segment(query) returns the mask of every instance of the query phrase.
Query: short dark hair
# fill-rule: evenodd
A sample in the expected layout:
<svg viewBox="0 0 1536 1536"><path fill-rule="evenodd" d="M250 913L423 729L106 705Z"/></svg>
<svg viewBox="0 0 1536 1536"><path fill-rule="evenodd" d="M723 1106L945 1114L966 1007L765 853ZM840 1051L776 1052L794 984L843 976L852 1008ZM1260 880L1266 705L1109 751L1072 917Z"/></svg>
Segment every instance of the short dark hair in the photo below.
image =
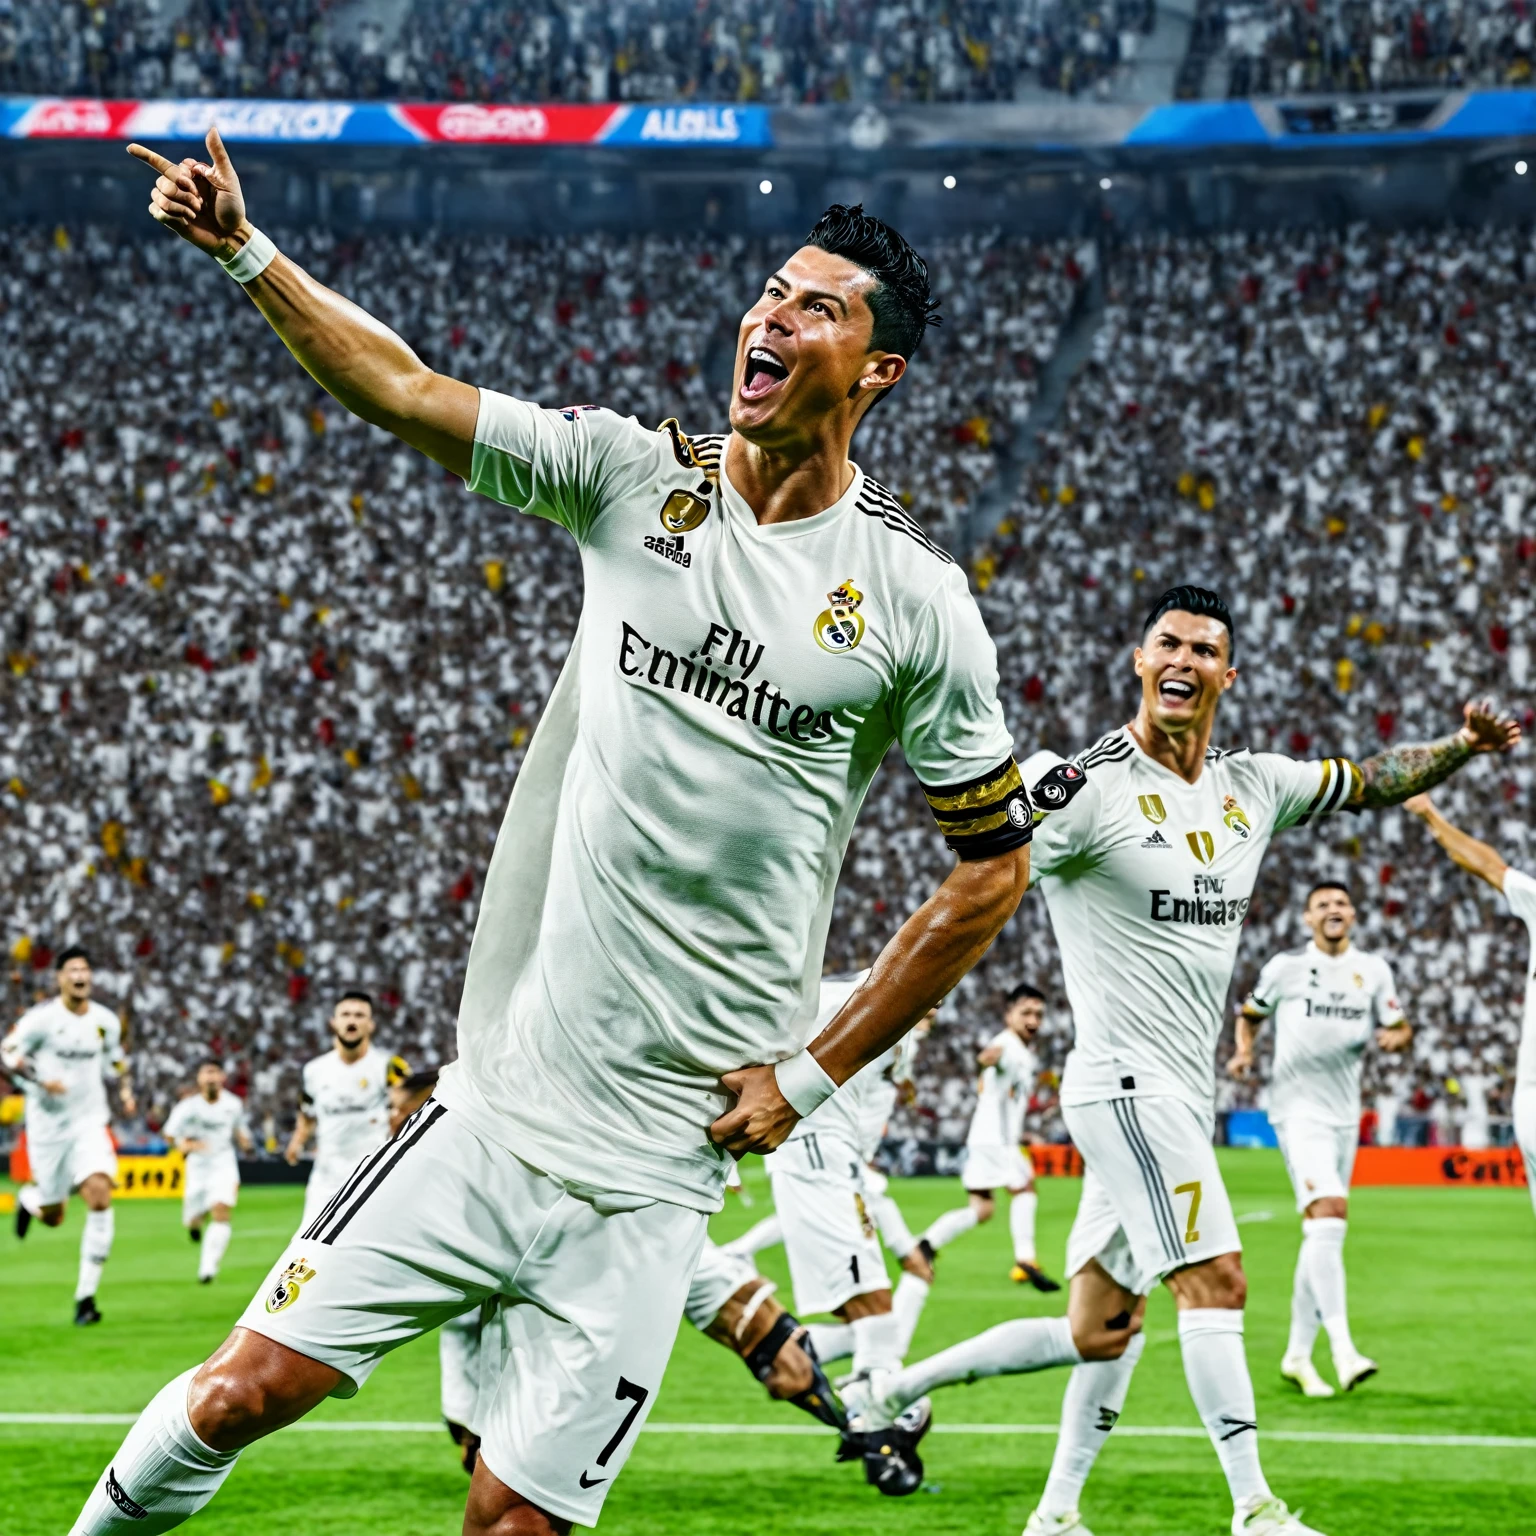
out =
<svg viewBox="0 0 1536 1536"><path fill-rule="evenodd" d="M60 970L68 963L77 959L83 960L90 966L92 962L87 951L82 945L72 945L67 947L60 953L55 962L55 969Z"/></svg>
<svg viewBox="0 0 1536 1536"><path fill-rule="evenodd" d="M199 1072L205 1067L211 1066L223 1071L225 1070L223 1061L218 1057L212 1054L207 1054L198 1059L194 1072Z"/></svg>
<svg viewBox="0 0 1536 1536"><path fill-rule="evenodd" d="M371 1012L374 1008L374 999L368 992L358 989L350 989L343 992L337 1000L336 1007L349 1000L362 1002L368 1005Z"/></svg>
<svg viewBox="0 0 1536 1536"><path fill-rule="evenodd" d="M1314 884L1308 892L1305 904L1310 905L1312 898L1321 891L1332 890L1340 891L1353 903L1352 893L1348 885L1341 881L1335 880L1325 880Z"/></svg>
<svg viewBox="0 0 1536 1536"><path fill-rule="evenodd" d="M1181 584L1166 590L1152 606L1142 627L1142 637L1146 635L1163 615L1172 611L1180 611L1214 619L1226 628L1229 638L1229 662L1235 652L1235 627L1229 607L1223 598L1213 590L1189 584Z"/></svg>
<svg viewBox="0 0 1536 1536"><path fill-rule="evenodd" d="M1007 994L1006 1004L1011 1007L1014 1003L1027 999L1037 1000L1043 1003L1046 1001L1045 994L1039 989L1028 983L1019 983Z"/></svg>
<svg viewBox="0 0 1536 1536"><path fill-rule="evenodd" d="M939 302L931 296L928 264L903 237L887 223L864 212L862 205L831 205L806 237L806 244L846 259L870 273L877 281L866 299L874 319L871 349L894 353L909 360L915 355L928 325L942 323L936 312Z"/></svg>
<svg viewBox="0 0 1536 1536"><path fill-rule="evenodd" d="M412 1093L435 1087L438 1080L438 1069L431 1068L412 1073L394 1085L403 1091Z"/></svg>

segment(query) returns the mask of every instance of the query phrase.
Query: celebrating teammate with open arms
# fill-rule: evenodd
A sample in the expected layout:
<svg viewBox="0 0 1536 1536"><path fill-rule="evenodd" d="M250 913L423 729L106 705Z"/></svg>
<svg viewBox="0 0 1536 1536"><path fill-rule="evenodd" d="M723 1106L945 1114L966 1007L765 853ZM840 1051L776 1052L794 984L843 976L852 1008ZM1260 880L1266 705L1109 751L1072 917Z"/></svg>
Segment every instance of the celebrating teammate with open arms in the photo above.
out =
<svg viewBox="0 0 1536 1536"><path fill-rule="evenodd" d="M899 381L931 315L925 265L893 230L853 209L834 208L766 284L739 332L728 436L690 440L673 423L659 433L591 407L548 410L436 374L380 323L312 279L250 225L229 156L211 132L208 165L176 164L133 146L157 171L151 213L226 266L304 367L347 408L416 446L482 493L563 525L580 546L587 598L576 642L521 770L487 876L459 1016L459 1054L430 1100L287 1249L239 1326L211 1360L161 1391L100 1479L77 1531L164 1530L209 1501L243 1445L363 1383L384 1353L491 1294L506 1297L511 1369L486 1414L464 1529L510 1536L593 1523L655 1396L729 1157L773 1148L843 1081L890 1047L974 964L1015 909L1027 882L1031 817L997 699L995 653L961 571L847 455L864 412ZM880 956L868 981L811 1040L835 879L863 796L891 744L900 743L959 862ZM657 555L657 533L687 541L688 565Z"/></svg>

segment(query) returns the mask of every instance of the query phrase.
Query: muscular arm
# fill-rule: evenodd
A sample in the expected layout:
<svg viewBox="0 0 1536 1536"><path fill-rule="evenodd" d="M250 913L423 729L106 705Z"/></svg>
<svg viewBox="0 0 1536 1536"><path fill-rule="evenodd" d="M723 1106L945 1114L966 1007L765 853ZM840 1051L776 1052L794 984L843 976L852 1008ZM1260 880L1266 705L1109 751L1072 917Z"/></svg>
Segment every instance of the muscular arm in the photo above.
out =
<svg viewBox="0 0 1536 1536"><path fill-rule="evenodd" d="M1440 784L1475 755L1492 751L1507 751L1519 741L1521 731L1512 718L1497 715L1491 699L1465 705L1463 726L1456 733L1429 743L1391 748L1359 763L1360 776L1345 804L1351 809L1378 809L1397 805Z"/></svg>
<svg viewBox="0 0 1536 1536"><path fill-rule="evenodd" d="M1502 892L1508 864L1493 848L1454 826L1434 806L1427 795L1420 795L1406 803L1406 808L1423 819L1431 835L1457 865Z"/></svg>
<svg viewBox="0 0 1536 1536"><path fill-rule="evenodd" d="M387 430L462 478L470 474L478 409L477 389L429 369L394 332L351 302L318 282L288 257L278 254L259 276L242 286L292 354L313 378L351 413ZM178 166L138 144L129 145L129 152L160 173L151 194L150 214L208 255L228 262L244 248L256 231L247 216L238 178L215 127L208 134L209 163L185 160Z"/></svg>
<svg viewBox="0 0 1536 1536"><path fill-rule="evenodd" d="M902 1038L980 959L1020 902L1029 882L1028 845L993 858L959 862L933 896L906 922L882 952L868 978L808 1048L815 1061L839 1085ZM738 1096L736 1104L711 1126L711 1138L736 1156L769 1151L781 1144L800 1117L779 1092L772 1066L760 1066L726 1074L721 1083Z"/></svg>

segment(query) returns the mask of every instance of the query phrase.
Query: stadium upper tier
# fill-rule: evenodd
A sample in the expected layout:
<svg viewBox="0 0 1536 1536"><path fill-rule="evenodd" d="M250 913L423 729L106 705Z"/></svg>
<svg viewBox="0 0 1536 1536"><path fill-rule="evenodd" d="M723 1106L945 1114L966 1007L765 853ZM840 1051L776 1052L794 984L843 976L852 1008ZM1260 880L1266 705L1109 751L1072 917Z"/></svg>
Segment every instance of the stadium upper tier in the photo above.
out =
<svg viewBox="0 0 1536 1536"><path fill-rule="evenodd" d="M11 1014L47 981L52 953L78 936L98 951L101 995L129 1006L140 1078L161 1101L211 1041L262 1104L287 1103L336 988L360 980L381 995L381 1040L426 1062L448 1051L476 897L507 795L577 622L581 566L564 533L473 496L422 458L348 417L314 387L221 272L150 229L132 243L99 231L0 235L0 581L10 595L0 687L0 843ZM1530 574L1536 561L1526 383L1536 362L1530 295L1536 255L1527 239L1490 234L1278 237L1129 247L1108 256L1109 306L1092 365L1076 380L1040 468L976 567L1018 750L1077 751L1133 712L1130 649L1150 595L1178 579L1222 586L1238 614L1238 679L1218 740L1299 754L1354 753L1451 729L1471 692L1524 696L1530 682ZM403 238L282 240L299 259L400 330L436 367L553 405L586 400L697 430L720 429L737 320L776 250L700 240L591 238L541 243ZM1396 812L1286 835L1274 849L1242 950L1245 985L1271 952L1303 941L1294 897L1322 873L1349 878L1363 910L1362 942L1392 954L1419 1038L1402 1090L1432 1092L1473 1059L1511 1066L1524 934ZM939 531L996 471L1088 262L1062 246L967 238L930 248L947 319L855 441L857 457ZM940 880L951 862L912 777L893 762L863 808L838 893L828 960L858 967ZM961 986L923 1059L925 1131L963 1134L976 1033L994 1023L997 995L1023 974L1058 992L1060 971L1040 903L1031 898L990 959ZM1453 818L1530 867L1531 766L1522 757L1473 767L1443 797Z"/></svg>
<svg viewBox="0 0 1536 1536"><path fill-rule="evenodd" d="M0 0L0 92L125 97L387 98L436 101L995 102L1053 93L1153 100L1171 95L1252 95L1529 83L1533 24L1523 8L1486 1L1425 6L1401 0L1298 5L1286 0L1194 0L1175 6L1125 0L847 0L836 7L813 0L634 0L620 7L583 0L415 0L411 5L358 0Z"/></svg>

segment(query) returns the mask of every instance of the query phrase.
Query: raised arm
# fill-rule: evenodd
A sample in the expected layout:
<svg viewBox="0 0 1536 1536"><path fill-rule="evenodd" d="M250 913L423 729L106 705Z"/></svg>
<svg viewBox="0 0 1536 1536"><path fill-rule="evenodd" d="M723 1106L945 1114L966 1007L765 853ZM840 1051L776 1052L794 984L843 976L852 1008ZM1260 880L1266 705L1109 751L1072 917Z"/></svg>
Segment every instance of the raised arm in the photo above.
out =
<svg viewBox="0 0 1536 1536"><path fill-rule="evenodd" d="M881 953L869 977L808 1047L808 1053L817 1068L839 1086L902 1038L980 959L1022 899L1029 880L1029 849L1027 845L991 858L959 861L933 896L911 916ZM711 1126L711 1137L735 1156L770 1151L784 1140L800 1117L781 1093L774 1066L755 1066L724 1075L723 1085L738 1095L736 1104Z"/></svg>
<svg viewBox="0 0 1536 1536"><path fill-rule="evenodd" d="M351 413L387 430L463 478L470 474L478 409L477 389L429 369L396 334L350 301L321 284L275 248L248 220L239 181L216 127L207 133L208 163L185 159L178 165L136 142L127 151L160 173L151 192L150 215L229 269L305 371Z"/></svg>
<svg viewBox="0 0 1536 1536"><path fill-rule="evenodd" d="M1377 809L1398 805L1437 786L1477 754L1510 751L1521 739L1520 725L1510 716L1500 715L1491 699L1468 702L1464 707L1464 724L1456 733L1429 743L1390 748L1359 763L1359 777L1344 805L1354 809Z"/></svg>
<svg viewBox="0 0 1536 1536"><path fill-rule="evenodd" d="M1431 835L1457 865L1484 880L1498 890L1503 891L1507 864L1493 848L1452 825L1435 807L1427 794L1420 794L1405 802L1406 809L1423 819Z"/></svg>

